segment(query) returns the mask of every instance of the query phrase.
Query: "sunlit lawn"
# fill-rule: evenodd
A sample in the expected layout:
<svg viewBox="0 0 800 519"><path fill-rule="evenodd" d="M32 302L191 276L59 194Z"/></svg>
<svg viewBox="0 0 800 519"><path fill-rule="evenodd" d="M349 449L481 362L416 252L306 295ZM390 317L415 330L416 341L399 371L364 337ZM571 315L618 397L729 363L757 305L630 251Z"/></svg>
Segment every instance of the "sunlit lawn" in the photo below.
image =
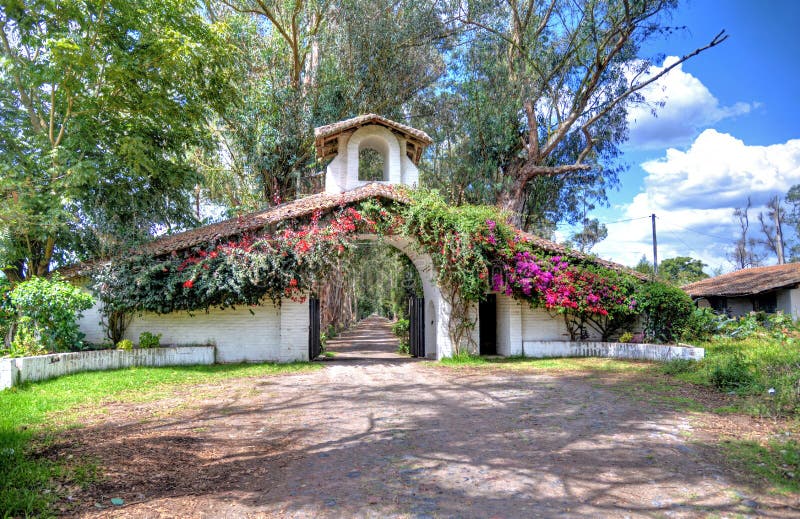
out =
<svg viewBox="0 0 800 519"><path fill-rule="evenodd" d="M291 364L249 364L148 368L139 367L113 371L81 373L41 382L26 384L0 392L0 516L48 515L50 506L57 496L52 490L56 480L68 480L74 484L88 483L94 476L94 469L90 460L76 460L68 466L38 457L35 451L45 446L52 436L75 419L80 408L88 404L97 405L105 401L132 401L151 400L167 396L178 387L209 383L226 379L267 376L321 368L319 364L295 363ZM59 424L53 424L52 416L59 414Z"/></svg>

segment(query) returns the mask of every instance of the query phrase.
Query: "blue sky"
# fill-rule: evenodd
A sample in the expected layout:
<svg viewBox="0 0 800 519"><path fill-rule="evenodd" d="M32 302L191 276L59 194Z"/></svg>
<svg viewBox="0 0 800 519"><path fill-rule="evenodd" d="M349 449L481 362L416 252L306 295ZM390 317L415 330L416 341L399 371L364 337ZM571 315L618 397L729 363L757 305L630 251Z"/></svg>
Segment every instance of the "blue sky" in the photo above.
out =
<svg viewBox="0 0 800 519"><path fill-rule="evenodd" d="M650 100L665 102L654 119L645 108L630 111L631 136L623 159L631 167L621 178L620 190L609 193L610 208L599 209L592 215L603 222L640 218L635 220L608 224L609 237L592 250L599 255L632 266L643 254L652 261L651 229L648 215L656 213L660 259L682 255L697 257L709 265L706 271L733 269L727 257L739 229L732 217L733 208L743 206L748 196L752 196L751 231L759 238L757 215L768 198L800 183L800 28L800 1L691 0L684 3L673 16L670 25L687 27L643 50L643 56L680 56L706 44L723 28L731 35L723 44L692 59L670 73L644 95Z"/></svg>

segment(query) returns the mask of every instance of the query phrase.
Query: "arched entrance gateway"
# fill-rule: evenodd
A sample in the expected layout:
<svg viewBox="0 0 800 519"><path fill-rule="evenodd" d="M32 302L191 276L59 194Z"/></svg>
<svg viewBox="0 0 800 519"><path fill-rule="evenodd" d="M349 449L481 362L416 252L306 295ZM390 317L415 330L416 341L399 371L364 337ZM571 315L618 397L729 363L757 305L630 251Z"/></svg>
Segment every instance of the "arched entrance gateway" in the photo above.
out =
<svg viewBox="0 0 800 519"><path fill-rule="evenodd" d="M158 239L142 247L138 252L157 261L177 255L192 264L202 259L187 250L207 254L216 243L221 246L270 229L278 229L287 222L300 222L353 207L367 200L375 200L387 203L408 203L406 196L397 186L417 186L419 176L417 165L425 147L432 142L426 133L376 115L370 114L315 129L315 142L318 159L327 162L324 192L308 196L265 210ZM171 306L154 310L135 308L123 336L135 342L142 332L161 333L161 344L216 344L219 362L309 360L319 351L319 303L305 293L280 298L277 305L267 300L256 305L212 304L203 311L170 311ZM409 238L395 235L358 234L352 237L354 241L377 241L397 249L408 257L420 276L423 298L417 302L411 325L417 330L417 353L428 358L439 359L453 354L450 336L450 308L438 284L432 259ZM80 327L90 342L101 343L108 339L100 321L108 321L99 302L96 307L84 314ZM365 150L378 155L382 170L381 181L359 179L359 162L363 160ZM79 265L62 270L62 275L90 287L93 265ZM188 275L183 287L193 286Z"/></svg>
<svg viewBox="0 0 800 519"><path fill-rule="evenodd" d="M423 299L415 299L410 317L419 355L438 360L458 352L543 356L604 355L650 358L663 353L626 345L599 343L600 333L564 316L568 313L549 312L531 298L537 271L562 276L560 284L536 289L549 298L574 297L580 287L569 279L592 285L578 296L602 311L597 293L608 294L620 305L619 276L637 277L625 267L570 251L558 244L505 227L495 236L497 213L479 208L466 209L480 233L460 230L425 238L430 228L417 226L413 232L401 224L451 210L443 201L418 203L428 194L409 192L420 181L417 166L430 137L420 130L371 114L315 129L315 143L318 159L327 162L324 191L268 209L154 240L129 258L118 258L99 266L83 264L60 270L63 276L101 293L97 307L85 313L80 326L88 342L106 343L113 310L116 323L126 324L116 335L136 342L142 332L159 333L163 345L214 344L217 362L268 361L286 362L312 359L319 350L319 308L314 287L311 263L323 267L355 241L376 241L399 250L410 259L421 279ZM512 252L501 265L499 274L492 271L483 256L471 256L476 240ZM373 168L368 175L360 175L360 163ZM439 284L443 276L450 276L446 286ZM600 330L607 341L611 332ZM574 270L588 264L589 270Z"/></svg>

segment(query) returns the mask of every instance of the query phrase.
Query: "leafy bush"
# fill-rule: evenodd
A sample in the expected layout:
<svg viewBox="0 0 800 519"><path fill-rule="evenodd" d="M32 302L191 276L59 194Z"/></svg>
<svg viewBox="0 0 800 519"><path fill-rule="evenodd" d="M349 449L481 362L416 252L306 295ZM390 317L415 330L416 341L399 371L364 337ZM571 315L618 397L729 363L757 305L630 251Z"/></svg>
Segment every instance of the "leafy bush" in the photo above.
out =
<svg viewBox="0 0 800 519"><path fill-rule="evenodd" d="M409 341L410 321L407 319L398 319L392 326L392 333L399 338L399 344L398 351L402 353L409 353Z"/></svg>
<svg viewBox="0 0 800 519"><path fill-rule="evenodd" d="M630 343L633 339L633 333L628 331L621 334L619 338L618 337L618 342L623 343Z"/></svg>
<svg viewBox="0 0 800 519"><path fill-rule="evenodd" d="M692 312L687 321L682 335L682 339L687 341L698 340L705 340L722 332L729 323L733 320L725 315L715 313L711 308L695 308Z"/></svg>
<svg viewBox="0 0 800 519"><path fill-rule="evenodd" d="M139 348L145 349L152 348L156 348L160 347L161 334L153 334L149 332L142 332L139 337Z"/></svg>
<svg viewBox="0 0 800 519"><path fill-rule="evenodd" d="M75 351L81 348L83 335L79 330L77 322L83 311L92 307L94 301L91 295L62 280L57 275L50 279L35 277L17 285L10 294L10 299L18 315L17 330L14 344L15 348L34 348L34 342L42 348L51 352Z"/></svg>
<svg viewBox="0 0 800 519"><path fill-rule="evenodd" d="M644 319L644 331L647 339L656 342L672 343L677 341L682 335L689 324L694 306L688 295L679 288L659 282L651 282L642 285L638 292L638 304Z"/></svg>
<svg viewBox="0 0 800 519"><path fill-rule="evenodd" d="M131 340L127 339L122 339L124 340L120 340L116 345L116 348L120 350L124 350L128 351L133 349L133 344Z"/></svg>
<svg viewBox="0 0 800 519"><path fill-rule="evenodd" d="M2 344L3 338L7 336L15 321L16 315L11 299L11 285L6 278L0 278L0 348L2 348Z"/></svg>
<svg viewBox="0 0 800 519"><path fill-rule="evenodd" d="M715 387L725 390L733 390L746 388L754 382L755 378L750 364L740 352L735 353L721 358L712 365L709 376L710 381Z"/></svg>

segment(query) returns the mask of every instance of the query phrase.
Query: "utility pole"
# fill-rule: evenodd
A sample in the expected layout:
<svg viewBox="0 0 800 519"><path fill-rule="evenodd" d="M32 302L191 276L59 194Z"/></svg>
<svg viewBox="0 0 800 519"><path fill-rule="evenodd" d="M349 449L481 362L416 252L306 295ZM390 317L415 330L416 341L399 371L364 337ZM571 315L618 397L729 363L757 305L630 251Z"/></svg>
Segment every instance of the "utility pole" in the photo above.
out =
<svg viewBox="0 0 800 519"><path fill-rule="evenodd" d="M653 265L654 279L658 274L657 247L656 224L656 217L655 213L651 214L652 226L652 232L653 254Z"/></svg>
<svg viewBox="0 0 800 519"><path fill-rule="evenodd" d="M780 199L777 195L771 202L775 227L776 239L776 252L778 259L778 264L785 264L784 248L784 244L782 230L782 209Z"/></svg>

